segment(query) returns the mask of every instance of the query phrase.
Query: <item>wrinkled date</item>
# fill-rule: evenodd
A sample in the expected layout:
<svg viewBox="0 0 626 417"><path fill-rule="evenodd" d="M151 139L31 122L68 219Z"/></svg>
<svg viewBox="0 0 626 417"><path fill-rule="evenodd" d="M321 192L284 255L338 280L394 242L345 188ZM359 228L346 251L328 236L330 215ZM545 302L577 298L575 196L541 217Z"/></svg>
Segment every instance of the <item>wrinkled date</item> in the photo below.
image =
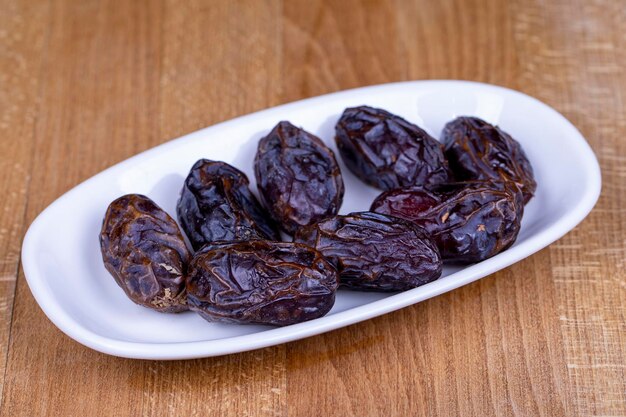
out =
<svg viewBox="0 0 626 417"><path fill-rule="evenodd" d="M537 185L534 176L532 167L520 144L504 131L478 118L472 117L460 117L446 124L442 134L446 157L457 180L463 181L470 180L500 179L513 181L522 191L525 204L533 197Z"/></svg>
<svg viewBox="0 0 626 417"><path fill-rule="evenodd" d="M187 282L189 307L207 320L223 322L269 324L282 326L318 318L326 314L333 306L339 278L334 267L317 251L304 245L288 242L273 242L257 240L244 242L219 243L208 245L195 255L189 267Z"/></svg>
<svg viewBox="0 0 626 417"><path fill-rule="evenodd" d="M515 184L508 182L478 181L473 182L439 185L391 190L382 194L373 202L371 210L377 212L408 219L427 230L435 241L443 258L452 262L477 262L495 255L511 246L517 238L523 213L523 205L522 196Z"/></svg>
<svg viewBox="0 0 626 417"><path fill-rule="evenodd" d="M287 232L293 234L299 227L311 224L323 218L337 213L342 203L344 187L339 167L332 151L317 137L284 121L278 124L268 135L260 140L254 163L257 182L261 199L275 221Z"/></svg>
<svg viewBox="0 0 626 417"><path fill-rule="evenodd" d="M215 241L229 241L246 240L258 238L276 240L280 239L277 228L269 218L249 188L249 181L245 174L232 166L225 163L201 159L195 163L184 183L177 206L177 215L180 223L195 250L199 250L205 244Z"/></svg>
<svg viewBox="0 0 626 417"><path fill-rule="evenodd" d="M163 312L178 312L187 310L185 287L185 274L190 255L177 224L169 215L148 198L141 195L131 194L118 198L110 204L105 216L100 236L101 251L105 266L130 299L136 303Z"/></svg>
<svg viewBox="0 0 626 417"><path fill-rule="evenodd" d="M401 291L419 286L437 279L442 274L442 261L436 245L420 228L410 222L385 215L369 212L364 212L328 218L316 224L299 230L295 237L295 241L301 242L317 249L336 267L339 273L341 285L353 289L383 291Z"/></svg>
<svg viewBox="0 0 626 417"><path fill-rule="evenodd" d="M366 106L346 109L336 125L336 142L341 155L348 168L358 177L366 183L384 190L407 186L447 182L449 173L440 143L419 127L387 111Z"/></svg>

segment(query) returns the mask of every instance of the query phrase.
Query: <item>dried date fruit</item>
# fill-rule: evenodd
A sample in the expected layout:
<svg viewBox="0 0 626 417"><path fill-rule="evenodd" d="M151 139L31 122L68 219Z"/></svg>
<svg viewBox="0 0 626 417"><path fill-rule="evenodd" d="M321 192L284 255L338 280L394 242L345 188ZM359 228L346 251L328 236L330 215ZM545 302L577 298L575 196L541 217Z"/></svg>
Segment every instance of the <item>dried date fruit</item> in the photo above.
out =
<svg viewBox="0 0 626 417"><path fill-rule="evenodd" d="M456 179L460 181L498 179L513 181L522 191L525 204L533 197L537 186L532 167L520 144L508 134L499 128L475 117L460 117L445 125L442 136L445 147L445 154Z"/></svg>
<svg viewBox="0 0 626 417"><path fill-rule="evenodd" d="M293 234L297 229L326 217L337 213L343 200L344 186L340 170L333 153L319 138L283 120L265 137L260 140L254 163L257 183L261 200L269 211L272 217L286 232Z"/></svg>
<svg viewBox="0 0 626 417"><path fill-rule="evenodd" d="M338 281L337 272L331 264L326 261L318 251L304 245L288 242L256 241L219 243L207 245L195 255L190 264L187 280L188 298L190 309L197 312L208 321L267 324L282 326L318 318L326 314L333 307Z"/></svg>
<svg viewBox="0 0 626 417"><path fill-rule="evenodd" d="M442 272L442 261L435 243L418 227L410 222L398 218L371 212L360 212L342 216L335 216L299 230L294 240L315 248L338 269L341 285L352 289L380 291L402 291L422 285L439 278Z"/></svg>
<svg viewBox="0 0 626 417"><path fill-rule="evenodd" d="M100 236L101 251L105 267L131 300L140 305L162 312L178 312L187 310L185 283L186 266L190 258L190 254L176 222L164 211L146 196L133 194L120 197L110 204L105 215Z"/></svg>
<svg viewBox="0 0 626 417"><path fill-rule="evenodd" d="M387 111L366 106L346 109L337 123L335 140L344 162L355 175L368 184L384 190L415 185L434 184L448 181L449 173L447 163L443 154L442 145L419 127Z"/></svg>
<svg viewBox="0 0 626 417"><path fill-rule="evenodd" d="M249 188L249 180L243 172L226 163L202 159L195 163L184 183L177 206L177 215L180 223L195 250L199 250L205 244L215 241L233 241L255 239L264 239L279 240L280 236L276 227Z"/></svg>
<svg viewBox="0 0 626 417"><path fill-rule="evenodd" d="M523 213L522 195L517 187L511 182L478 181L472 182L413 187L388 191L380 195L373 203L371 209L373 211L407 219L427 230L436 243L444 260L463 263L477 262L493 256L511 246L517 238Z"/></svg>

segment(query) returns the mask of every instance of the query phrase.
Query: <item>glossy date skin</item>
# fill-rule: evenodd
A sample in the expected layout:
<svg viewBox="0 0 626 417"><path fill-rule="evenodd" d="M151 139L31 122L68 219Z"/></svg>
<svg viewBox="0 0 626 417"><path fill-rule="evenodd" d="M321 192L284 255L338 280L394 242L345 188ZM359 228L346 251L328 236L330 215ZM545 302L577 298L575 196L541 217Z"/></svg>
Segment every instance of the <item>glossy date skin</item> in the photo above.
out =
<svg viewBox="0 0 626 417"><path fill-rule="evenodd" d="M521 189L526 204L533 196L537 187L532 167L520 144L508 134L497 127L475 117L460 117L446 124L441 137L445 147L445 154L456 179L460 181L473 180L487 180L492 179L508 181L512 181Z"/></svg>
<svg viewBox="0 0 626 417"><path fill-rule="evenodd" d="M280 240L278 230L249 188L249 181L244 173L226 163L202 159L195 163L184 183L177 205L177 215L180 223L195 250L199 250L205 244L215 241L233 241L255 239L263 239Z"/></svg>
<svg viewBox="0 0 626 417"><path fill-rule="evenodd" d="M287 233L294 234L297 229L337 213L343 200L344 186L340 170L333 153L319 138L283 120L265 137L260 140L254 163L257 184L261 200L273 218Z"/></svg>
<svg viewBox="0 0 626 417"><path fill-rule="evenodd" d="M131 194L120 197L110 204L104 218L100 238L102 256L106 268L131 300L140 305L162 312L174 313L188 310L186 301L185 280L186 267L190 259L190 254L176 222L150 199L142 195Z"/></svg>
<svg viewBox="0 0 626 417"><path fill-rule="evenodd" d="M334 267L317 251L307 246L289 242L257 241L220 243L208 245L195 255L190 265L187 279L188 299L190 308L209 321L233 323L252 323L282 326L314 319L325 315L333 306L339 278Z"/></svg>
<svg viewBox="0 0 626 417"><path fill-rule="evenodd" d="M368 184L383 190L419 185L441 183L449 180L449 172L441 144L418 126L384 110L365 106L346 109L337 123L335 140L344 162L355 175Z"/></svg>
<svg viewBox="0 0 626 417"><path fill-rule="evenodd" d="M523 213L523 197L516 185L510 182L477 181L472 182L448 184L392 190L382 193L373 203L371 209L373 211L403 218L413 222L427 231L435 241L444 260L461 263L478 262L491 257L511 246L517 238Z"/></svg>
<svg viewBox="0 0 626 417"><path fill-rule="evenodd" d="M342 216L335 216L299 230L294 240L317 249L338 269L341 286L357 290L384 291L402 291L417 287L439 278L442 272L442 261L435 243L419 228L410 222L386 215L369 212L360 212Z"/></svg>

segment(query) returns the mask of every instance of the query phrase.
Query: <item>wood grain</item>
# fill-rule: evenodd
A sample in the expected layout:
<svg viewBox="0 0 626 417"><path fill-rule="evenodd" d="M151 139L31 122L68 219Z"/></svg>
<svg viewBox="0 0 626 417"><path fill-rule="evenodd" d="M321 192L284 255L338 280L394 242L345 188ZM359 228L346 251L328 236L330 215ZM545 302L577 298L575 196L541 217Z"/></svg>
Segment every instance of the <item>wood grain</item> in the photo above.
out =
<svg viewBox="0 0 626 417"><path fill-rule="evenodd" d="M624 98L626 75L623 70L626 64L625 39L619 35L626 27L626 10L620 2L557 1L547 5L531 1L514 5L518 18L516 35L524 90L561 110L590 141L600 161L603 175L603 193L595 209L586 221L571 233L549 248L552 265L552 280L555 286L558 318L565 345L563 353L570 382L574 408L582 415L626 415L626 275L624 267L626 256L626 215L624 209L626 146L623 136L626 131L626 105ZM573 22L567 18L580 12L585 18ZM538 31L545 32L545 37L536 37Z"/></svg>
<svg viewBox="0 0 626 417"><path fill-rule="evenodd" d="M38 98L44 51L44 38L50 21L46 18L47 6L44 2L32 2L27 5L18 2L1 0L0 5L0 84L0 172L2 176L0 183L0 193L3 197L0 212L0 403L2 398L16 280L19 264L19 255L21 236L24 229L27 192L31 177L33 154L34 126L38 111ZM28 23L31 18L35 20L34 24Z"/></svg>
<svg viewBox="0 0 626 417"><path fill-rule="evenodd" d="M626 416L626 216L624 212L626 188L626 71L626 8L621 1L599 0L503 0L285 1L172 1L118 2L111 0L0 1L0 191L3 198L0 227L0 415L199 415L488 416ZM383 317L287 345L218 358L171 362L135 361L106 356L90 350L67 338L47 320L33 299L18 265L21 237L35 216L59 195L95 173L142 150L210 124L284 102L367 84L426 78L462 78L508 86L538 97L566 115L583 133L598 156L603 171L603 193L593 213L572 232L548 248L515 265L471 285Z"/></svg>

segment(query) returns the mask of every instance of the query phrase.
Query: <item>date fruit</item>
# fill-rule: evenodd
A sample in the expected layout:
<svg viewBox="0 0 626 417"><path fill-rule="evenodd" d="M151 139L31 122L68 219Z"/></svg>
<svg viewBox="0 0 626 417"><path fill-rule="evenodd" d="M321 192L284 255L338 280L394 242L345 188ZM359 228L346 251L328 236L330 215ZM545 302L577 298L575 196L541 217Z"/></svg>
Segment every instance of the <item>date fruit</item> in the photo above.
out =
<svg viewBox="0 0 626 417"><path fill-rule="evenodd" d="M380 291L401 291L417 287L439 278L442 272L442 261L435 243L418 227L410 222L398 218L371 212L360 212L342 216L335 216L299 230L294 240L315 248L336 267L339 273L341 285L352 289Z"/></svg>
<svg viewBox="0 0 626 417"><path fill-rule="evenodd" d="M369 185L385 190L416 185L441 183L448 181L449 172L441 144L419 127L387 111L366 106L346 109L337 123L335 140L344 162L354 174Z"/></svg>
<svg viewBox="0 0 626 417"><path fill-rule="evenodd" d="M187 283L189 307L208 321L266 324L282 326L318 318L326 314L333 306L339 278L334 267L317 251L304 245L295 243L255 240L253 241L209 244L196 254L190 263Z"/></svg>
<svg viewBox="0 0 626 417"><path fill-rule="evenodd" d="M283 120L265 137L260 140L254 163L256 178L261 200L273 218L286 232L293 234L297 229L337 213L343 200L344 186L340 170L333 153L319 138Z"/></svg>
<svg viewBox="0 0 626 417"><path fill-rule="evenodd" d="M146 196L133 194L120 197L110 204L105 215L100 236L101 251L105 267L131 300L140 305L162 312L169 312L173 313L188 310L185 287L185 274L190 255L177 224L170 216Z"/></svg>
<svg viewBox="0 0 626 417"><path fill-rule="evenodd" d="M516 185L510 182L478 181L472 182L413 187L387 191L376 198L371 207L372 211L386 214L410 220L427 231L435 241L444 260L462 263L478 262L493 256L511 246L517 238L523 213L522 195Z"/></svg>
<svg viewBox="0 0 626 417"><path fill-rule="evenodd" d="M460 181L497 179L513 181L521 190L526 204L533 196L537 186L534 176L532 167L520 144L508 134L497 127L475 117L460 117L445 125L442 135L446 156L456 179Z"/></svg>
<svg viewBox="0 0 626 417"><path fill-rule="evenodd" d="M177 206L177 215L180 223L195 250L199 250L205 244L216 241L232 241L256 239L280 240L278 230L249 188L249 180L243 172L226 163L202 159L195 163L184 183Z"/></svg>

